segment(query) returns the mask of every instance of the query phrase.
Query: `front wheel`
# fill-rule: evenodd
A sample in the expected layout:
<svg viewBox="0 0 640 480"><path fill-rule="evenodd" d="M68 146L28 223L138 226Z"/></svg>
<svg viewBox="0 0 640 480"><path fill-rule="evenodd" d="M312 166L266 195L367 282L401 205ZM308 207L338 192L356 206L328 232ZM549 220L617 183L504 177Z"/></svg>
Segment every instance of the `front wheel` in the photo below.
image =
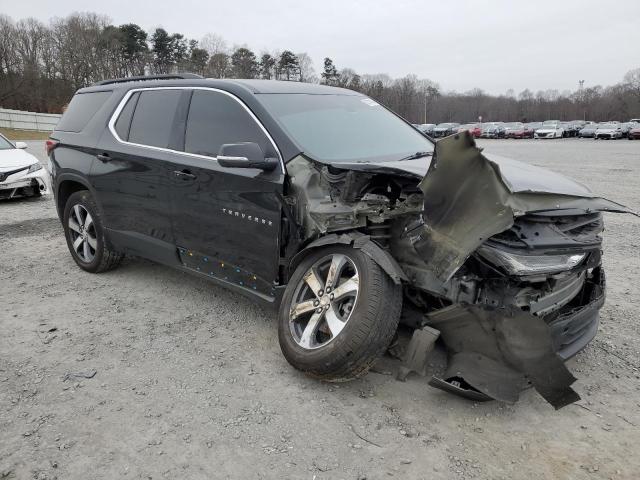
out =
<svg viewBox="0 0 640 480"><path fill-rule="evenodd" d="M296 368L314 377L329 381L345 381L365 375L377 358L383 354L392 340L398 325L402 303L402 289L370 257L359 250L344 246L331 246L314 251L300 263L293 274L285 291L279 313L279 340L282 351L288 362Z"/></svg>

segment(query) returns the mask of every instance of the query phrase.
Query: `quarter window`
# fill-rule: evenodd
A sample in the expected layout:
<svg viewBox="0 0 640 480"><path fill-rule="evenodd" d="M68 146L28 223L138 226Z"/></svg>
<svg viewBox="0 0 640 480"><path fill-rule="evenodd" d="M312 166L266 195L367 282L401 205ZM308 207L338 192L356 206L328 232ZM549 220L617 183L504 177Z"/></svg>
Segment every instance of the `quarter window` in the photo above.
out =
<svg viewBox="0 0 640 480"><path fill-rule="evenodd" d="M56 127L56 131L81 132L98 111L105 103L112 93L111 91L96 91L98 92L80 93L75 95L69 104L65 112Z"/></svg>
<svg viewBox="0 0 640 480"><path fill-rule="evenodd" d="M260 145L264 153L268 156L276 156L272 146L267 137L249 113L234 99L222 93L202 90L194 90L191 101L187 120L185 142L185 152L216 157L222 144L249 142L254 142Z"/></svg>
<svg viewBox="0 0 640 480"><path fill-rule="evenodd" d="M119 137L124 141L128 141L129 136L129 132L133 115L139 95L139 92L135 92L129 99L124 107L121 112L115 124L115 129Z"/></svg>

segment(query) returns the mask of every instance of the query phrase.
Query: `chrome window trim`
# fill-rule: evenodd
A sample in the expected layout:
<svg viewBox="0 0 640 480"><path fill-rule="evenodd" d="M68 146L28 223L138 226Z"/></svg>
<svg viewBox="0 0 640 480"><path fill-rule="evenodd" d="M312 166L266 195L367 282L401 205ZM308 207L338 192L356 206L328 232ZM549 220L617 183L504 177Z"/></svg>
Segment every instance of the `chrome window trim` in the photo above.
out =
<svg viewBox="0 0 640 480"><path fill-rule="evenodd" d="M143 87L129 90L125 95L116 108L109 121L108 128L115 139L122 144L145 148L153 150L167 152L197 158L209 160L217 160L217 156L209 156L197 154L166 148L136 143L122 140L117 133L115 129L115 124L119 116L130 98L134 93L155 90L203 90L221 93L233 99L240 104L267 137L276 151L279 159L283 174L287 174L285 168L281 152L272 137L262 123L240 98L226 91L212 87L182 86L166 87Z"/></svg>

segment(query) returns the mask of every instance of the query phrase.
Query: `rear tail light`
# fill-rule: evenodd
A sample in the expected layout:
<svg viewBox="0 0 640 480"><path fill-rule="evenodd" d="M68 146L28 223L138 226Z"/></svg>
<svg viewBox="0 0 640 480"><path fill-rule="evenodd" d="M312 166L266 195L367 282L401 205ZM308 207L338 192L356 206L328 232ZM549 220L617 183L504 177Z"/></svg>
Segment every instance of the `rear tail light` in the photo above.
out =
<svg viewBox="0 0 640 480"><path fill-rule="evenodd" d="M45 148L47 155L50 155L53 150L59 145L59 141L52 139L47 139L45 143Z"/></svg>

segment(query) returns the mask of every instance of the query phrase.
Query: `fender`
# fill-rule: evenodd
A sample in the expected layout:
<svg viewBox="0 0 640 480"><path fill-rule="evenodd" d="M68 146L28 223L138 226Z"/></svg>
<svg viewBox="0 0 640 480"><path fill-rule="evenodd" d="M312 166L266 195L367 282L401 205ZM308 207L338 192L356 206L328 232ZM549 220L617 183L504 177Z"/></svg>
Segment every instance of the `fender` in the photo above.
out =
<svg viewBox="0 0 640 480"><path fill-rule="evenodd" d="M58 201L60 185L66 181L70 181L81 184L86 187L86 189L90 191L101 213L102 213L102 205L97 196L93 187L86 177L73 172L63 172L55 175L55 184L53 188L54 196L56 200L56 206L60 218L62 218L62 213L59 208Z"/></svg>
<svg viewBox="0 0 640 480"><path fill-rule="evenodd" d="M391 278L396 284L400 284L404 281L408 281L408 278L400 266L390 253L384 250L371 240L369 236L359 232L354 231L346 233L325 235L317 239L309 244L292 258L289 267L291 272L310 251L323 246L339 244L346 245L350 245L354 248L361 250L379 265Z"/></svg>

